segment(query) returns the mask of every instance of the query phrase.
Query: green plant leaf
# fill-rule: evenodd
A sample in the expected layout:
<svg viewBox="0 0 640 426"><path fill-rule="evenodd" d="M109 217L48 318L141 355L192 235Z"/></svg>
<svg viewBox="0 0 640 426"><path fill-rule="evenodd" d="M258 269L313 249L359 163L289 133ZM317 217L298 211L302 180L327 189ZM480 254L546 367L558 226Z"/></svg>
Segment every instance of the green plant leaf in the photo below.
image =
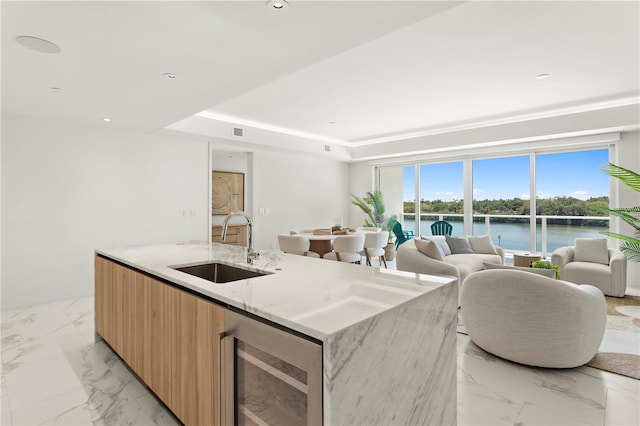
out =
<svg viewBox="0 0 640 426"><path fill-rule="evenodd" d="M622 167L616 165L611 163L608 163L601 166L602 170L607 174L617 179L630 189L636 192L640 192L640 175L632 171Z"/></svg>
<svg viewBox="0 0 640 426"><path fill-rule="evenodd" d="M624 241L620 246L620 250L627 256L628 260L636 262L640 262L640 242Z"/></svg>
<svg viewBox="0 0 640 426"><path fill-rule="evenodd" d="M624 222L628 224L634 228L638 231L640 231L640 219L633 214L638 214L640 211L640 207L636 212L636 208L620 208L618 209L607 209L606 211L612 216L620 217Z"/></svg>

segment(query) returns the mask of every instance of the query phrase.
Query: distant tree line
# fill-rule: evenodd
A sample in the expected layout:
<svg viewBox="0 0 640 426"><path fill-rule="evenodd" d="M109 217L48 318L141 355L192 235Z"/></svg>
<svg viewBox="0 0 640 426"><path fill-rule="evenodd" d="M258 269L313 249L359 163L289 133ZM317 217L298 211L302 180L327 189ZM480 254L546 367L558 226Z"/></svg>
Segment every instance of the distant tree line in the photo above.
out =
<svg viewBox="0 0 640 426"><path fill-rule="evenodd" d="M594 197L585 200L565 196L561 197L536 199L536 214L550 216L608 216L606 210L609 206L609 200L608 196ZM531 213L529 199L513 198L514 199L474 200L473 205L474 214L509 215L523 215L527 216ZM440 200L420 200L420 213L425 214L463 214L463 200L446 201ZM547 219L547 223L554 224L585 226L601 226L605 227L609 226L608 220L587 220ZM503 223L521 223L523 219L515 218L492 218L492 222ZM415 210L414 202L404 201L404 212L413 214ZM463 219L453 217L446 220L454 221ZM474 221L481 222L484 218L474 218Z"/></svg>

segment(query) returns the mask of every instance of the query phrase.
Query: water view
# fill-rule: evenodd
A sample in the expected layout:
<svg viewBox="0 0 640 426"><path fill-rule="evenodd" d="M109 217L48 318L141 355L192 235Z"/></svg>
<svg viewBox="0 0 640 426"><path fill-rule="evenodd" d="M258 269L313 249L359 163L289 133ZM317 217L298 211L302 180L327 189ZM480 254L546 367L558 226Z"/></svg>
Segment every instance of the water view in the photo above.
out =
<svg viewBox="0 0 640 426"><path fill-rule="evenodd" d="M529 234L529 223L490 223L490 234L494 245L503 247L506 251L530 251ZM601 231L608 230L608 227L577 226L567 225L547 225L547 246L546 251L548 256L557 248L564 246L573 245L575 238L603 238ZM453 236L464 236L462 221L449 221L453 226ZM485 223L473 223L473 235L483 235L487 233ZM422 235L431 235L430 226L435 220L423 220L420 223ZM404 219L403 228L407 230L415 229L415 219L410 216ZM542 252L541 241L542 243L541 226L537 226L537 252Z"/></svg>

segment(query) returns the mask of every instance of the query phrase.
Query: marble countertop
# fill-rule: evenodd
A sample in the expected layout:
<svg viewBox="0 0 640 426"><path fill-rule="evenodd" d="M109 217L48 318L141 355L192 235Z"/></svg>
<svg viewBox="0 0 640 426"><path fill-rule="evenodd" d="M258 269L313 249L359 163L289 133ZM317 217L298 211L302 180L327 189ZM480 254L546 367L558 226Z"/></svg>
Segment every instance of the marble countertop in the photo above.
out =
<svg viewBox="0 0 640 426"><path fill-rule="evenodd" d="M373 316L394 308L454 281L454 277L441 277L389 270L288 254L275 250L258 250L260 255L253 265L246 264L246 248L206 242L176 243L96 249L96 253L115 260L186 288L220 302L240 309L323 341L336 333ZM268 275L219 284L178 271L172 268L210 262L217 261L259 271L270 272Z"/></svg>

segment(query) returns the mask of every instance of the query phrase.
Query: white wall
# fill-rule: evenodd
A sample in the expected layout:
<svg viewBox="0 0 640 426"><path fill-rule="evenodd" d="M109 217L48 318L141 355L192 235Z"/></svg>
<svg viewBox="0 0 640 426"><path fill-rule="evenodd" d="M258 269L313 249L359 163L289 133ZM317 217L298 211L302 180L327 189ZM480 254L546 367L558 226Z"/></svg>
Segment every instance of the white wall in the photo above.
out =
<svg viewBox="0 0 640 426"><path fill-rule="evenodd" d="M395 167L385 167L380 170L380 189L382 190L385 201L386 214L390 217L395 215L398 220L403 224L403 215L402 215L404 206L403 199L404 192L403 169L402 165Z"/></svg>
<svg viewBox="0 0 640 426"><path fill-rule="evenodd" d="M362 197L369 191L374 190L373 183L372 167L366 162L361 162L351 163L350 168L350 180L351 184L349 193L357 196ZM350 194L349 204L349 221L345 224L356 227L363 225L366 218L366 216L361 209L351 203L352 198Z"/></svg>
<svg viewBox="0 0 640 426"><path fill-rule="evenodd" d="M293 229L311 229L332 226L335 217L341 217L346 226L349 212L350 195L349 190L350 186L349 167L348 163L310 156L262 151L253 153L253 178L254 206L252 214L254 225L254 247L259 248L277 248L277 234L286 233ZM259 214L260 209L265 209L265 214Z"/></svg>
<svg viewBox="0 0 640 426"><path fill-rule="evenodd" d="M617 158L615 164L633 171L640 174L640 132L635 132L629 132L621 134L621 139L618 146ZM619 207L625 207L640 206L640 193L632 191L622 185L618 185ZM640 289L640 264L636 262L628 262L627 268L628 286ZM620 233L627 235L633 235L635 230L624 222L620 220Z"/></svg>
<svg viewBox="0 0 640 426"><path fill-rule="evenodd" d="M95 126L86 127L39 118L2 114L2 248L1 307L5 309L90 295L94 293L94 248L111 246L208 239L208 144L182 140L178 136L156 135L119 131L109 123L97 122Z"/></svg>

